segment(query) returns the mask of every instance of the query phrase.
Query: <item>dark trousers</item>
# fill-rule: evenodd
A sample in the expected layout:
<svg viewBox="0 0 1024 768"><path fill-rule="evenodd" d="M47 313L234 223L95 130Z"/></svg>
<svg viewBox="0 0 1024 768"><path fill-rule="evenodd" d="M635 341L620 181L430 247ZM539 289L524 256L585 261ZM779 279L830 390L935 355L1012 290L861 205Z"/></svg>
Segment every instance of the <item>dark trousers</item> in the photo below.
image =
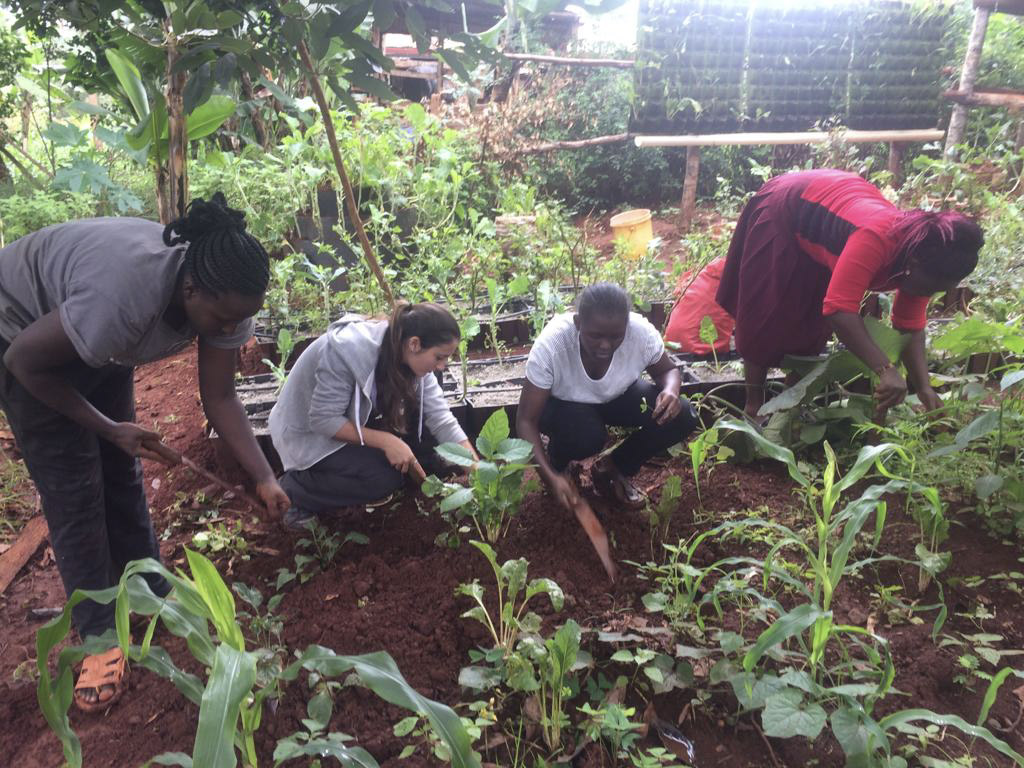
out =
<svg viewBox="0 0 1024 768"><path fill-rule="evenodd" d="M159 560L159 549L146 502L140 461L35 399L1 363L8 344L0 340L0 402L31 477L37 487L61 578L68 597L77 589L97 590L116 585L128 561L150 557ZM95 370L80 362L65 367L65 377L99 412L116 421L134 421L133 369L111 364ZM100 634L114 627L114 606L85 601L73 608L73 621L81 637ZM163 577L149 578L151 587L160 595L170 590Z"/></svg>
<svg viewBox="0 0 1024 768"><path fill-rule="evenodd" d="M636 427L640 428L628 436L610 455L614 465L623 475L630 476L636 473L646 461L675 444L683 441L695 428L697 419L691 405L684 398L682 411L674 420L662 425L656 424L651 417L660 388L649 382L640 379L616 399L604 404L577 403L549 397L540 420L540 431L549 437L548 454L552 467L561 473L571 461L585 459L598 453L603 449L607 440L607 426Z"/></svg>
<svg viewBox="0 0 1024 768"><path fill-rule="evenodd" d="M295 507L319 515L332 512L342 507L358 506L380 500L404 486L405 475L391 466L382 450L358 444L348 444L304 470L290 470L281 477L280 483ZM436 442L426 431L422 441L417 440L416 425L405 435L399 435L410 447L427 474L443 472L442 463L434 450ZM379 419L371 419L368 428L383 429Z"/></svg>

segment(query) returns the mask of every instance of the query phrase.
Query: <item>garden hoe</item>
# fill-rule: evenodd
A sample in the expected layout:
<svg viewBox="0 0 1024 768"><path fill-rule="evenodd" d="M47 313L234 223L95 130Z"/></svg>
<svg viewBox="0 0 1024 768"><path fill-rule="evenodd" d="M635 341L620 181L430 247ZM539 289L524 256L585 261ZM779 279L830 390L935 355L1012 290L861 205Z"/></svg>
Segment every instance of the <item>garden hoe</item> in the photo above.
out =
<svg viewBox="0 0 1024 768"><path fill-rule="evenodd" d="M592 509L583 497L577 493L577 501L573 509L574 514L586 533L598 556L611 582L615 582L617 574L617 569L610 555L610 549L607 535ZM418 462L414 461L409 469L421 484L426 480L426 473Z"/></svg>
<svg viewBox="0 0 1024 768"><path fill-rule="evenodd" d="M607 534L587 501L578 492L577 500L572 510L583 528L603 565L612 584L616 581L617 569L611 557Z"/></svg>

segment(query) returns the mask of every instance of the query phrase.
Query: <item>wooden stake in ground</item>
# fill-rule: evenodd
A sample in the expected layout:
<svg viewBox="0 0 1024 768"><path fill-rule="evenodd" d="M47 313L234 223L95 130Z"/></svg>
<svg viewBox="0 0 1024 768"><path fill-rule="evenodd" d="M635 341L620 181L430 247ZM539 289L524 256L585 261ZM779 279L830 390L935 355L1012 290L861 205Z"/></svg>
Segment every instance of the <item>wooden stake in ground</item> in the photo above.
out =
<svg viewBox="0 0 1024 768"><path fill-rule="evenodd" d="M683 185L683 191L680 206L680 230L688 233L693 221L696 207L697 187L700 165L700 146L691 146L687 148L685 173Z"/></svg>
<svg viewBox="0 0 1024 768"><path fill-rule="evenodd" d="M374 254L358 212L351 183L344 167L328 105L321 84L305 41L299 41L299 52L320 111L337 172L342 182L346 207L367 261L390 305L394 308L395 300L389 285Z"/></svg>

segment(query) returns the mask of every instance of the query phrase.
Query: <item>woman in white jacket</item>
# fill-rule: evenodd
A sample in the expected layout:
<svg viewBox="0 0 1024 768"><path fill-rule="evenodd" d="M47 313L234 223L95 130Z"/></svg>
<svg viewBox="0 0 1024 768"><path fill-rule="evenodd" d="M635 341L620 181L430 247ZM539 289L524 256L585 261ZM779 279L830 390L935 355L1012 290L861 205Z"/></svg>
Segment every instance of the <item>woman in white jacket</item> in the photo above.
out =
<svg viewBox="0 0 1024 768"><path fill-rule="evenodd" d="M299 357L269 418L270 433L285 470L281 483L293 502L285 517L286 528L302 531L314 517L341 507L367 504L383 499L403 485L404 474L415 464L432 460L434 442L422 439L425 425L436 442L457 442L472 450L466 435L448 408L434 373L444 369L460 338L459 326L447 309L432 303L398 305L390 319L363 320L352 315L336 322Z"/></svg>

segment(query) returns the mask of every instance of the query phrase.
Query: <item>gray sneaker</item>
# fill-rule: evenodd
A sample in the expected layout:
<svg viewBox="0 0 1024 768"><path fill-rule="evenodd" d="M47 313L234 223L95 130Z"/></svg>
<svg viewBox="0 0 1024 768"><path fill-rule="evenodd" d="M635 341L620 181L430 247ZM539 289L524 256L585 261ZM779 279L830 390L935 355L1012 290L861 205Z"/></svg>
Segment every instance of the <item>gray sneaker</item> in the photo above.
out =
<svg viewBox="0 0 1024 768"><path fill-rule="evenodd" d="M292 506L285 513L283 517L283 526L287 532L299 534L307 533L311 525L318 519L314 513Z"/></svg>

